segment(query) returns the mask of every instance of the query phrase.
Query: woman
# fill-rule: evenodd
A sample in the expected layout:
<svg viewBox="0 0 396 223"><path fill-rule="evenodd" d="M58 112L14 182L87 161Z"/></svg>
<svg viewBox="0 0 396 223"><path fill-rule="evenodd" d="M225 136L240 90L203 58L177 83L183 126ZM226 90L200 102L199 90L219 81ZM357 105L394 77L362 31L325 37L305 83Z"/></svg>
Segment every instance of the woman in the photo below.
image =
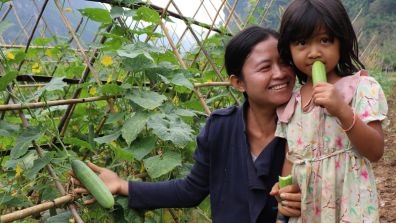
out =
<svg viewBox="0 0 396 223"><path fill-rule="evenodd" d="M289 100L295 81L294 74L289 66L281 62L277 49L278 35L275 31L256 26L252 26L242 31L231 39L227 46L225 54L225 66L231 83L233 87L244 94L246 100L242 106L235 106L215 111L211 114L197 138L197 148L194 155L195 163L186 179L178 179L162 182L128 182L120 178L116 173L89 163L90 168L97 172L113 194L128 196L130 208L147 209L177 207L194 207L210 195L213 222L253 222L275 222L277 213L277 201L270 193L272 186L276 183L281 172L285 154L285 139L274 137L277 119L276 108ZM289 186L280 191L288 206L279 205L281 214L299 216L300 195L298 186ZM77 191L84 192L84 188ZM273 192L278 190L274 187Z"/></svg>

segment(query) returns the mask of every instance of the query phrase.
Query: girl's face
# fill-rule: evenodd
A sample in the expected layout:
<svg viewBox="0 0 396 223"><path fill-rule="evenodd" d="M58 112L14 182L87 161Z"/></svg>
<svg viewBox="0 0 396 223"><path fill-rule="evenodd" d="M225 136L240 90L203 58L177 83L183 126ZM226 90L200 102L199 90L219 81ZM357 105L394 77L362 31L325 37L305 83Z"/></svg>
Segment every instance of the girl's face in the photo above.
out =
<svg viewBox="0 0 396 223"><path fill-rule="evenodd" d="M295 76L290 66L281 61L277 48L278 40L270 36L270 38L257 44L252 50L246 59L242 69L242 79L238 81L238 89L247 93L250 105L269 106L269 108L274 108L287 102L291 96L295 81Z"/></svg>
<svg viewBox="0 0 396 223"><path fill-rule="evenodd" d="M312 83L312 65L314 61L319 60L323 62L326 67L327 77L328 81L332 83L338 79L338 75L336 73L336 67L339 61L340 57L340 44L338 39L330 36L327 31L323 26L315 32L309 39L304 39L293 42L290 44L290 48L293 61L294 64L299 70L307 75L307 83Z"/></svg>

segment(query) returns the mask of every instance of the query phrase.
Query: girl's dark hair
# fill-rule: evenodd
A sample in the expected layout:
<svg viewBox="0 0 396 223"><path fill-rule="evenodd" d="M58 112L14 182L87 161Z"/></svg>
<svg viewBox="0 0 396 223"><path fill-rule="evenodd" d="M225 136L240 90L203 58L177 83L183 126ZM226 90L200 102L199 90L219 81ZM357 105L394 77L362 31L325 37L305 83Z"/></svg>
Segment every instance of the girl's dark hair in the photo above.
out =
<svg viewBox="0 0 396 223"><path fill-rule="evenodd" d="M278 39L280 34L276 31L268 28L264 28L259 26L251 26L246 28L241 31L236 35L231 38L227 45L225 50L224 61L226 71L229 76L233 74L237 76L238 78L243 79L242 69L246 59L251 52L254 47L259 43L271 37Z"/></svg>
<svg viewBox="0 0 396 223"><path fill-rule="evenodd" d="M298 78L300 83L305 83L307 79L307 76L296 68L293 63L290 48L290 44L296 41L309 39L318 28L322 26L327 29L327 31L331 38L337 38L340 42L340 58L336 71L339 76L346 76L351 75L360 69L364 69L364 64L358 59L358 42L352 24L345 8L340 0L294 0L289 5L285 11L282 18L280 28L280 37L278 41L278 50L283 61L292 65Z"/></svg>

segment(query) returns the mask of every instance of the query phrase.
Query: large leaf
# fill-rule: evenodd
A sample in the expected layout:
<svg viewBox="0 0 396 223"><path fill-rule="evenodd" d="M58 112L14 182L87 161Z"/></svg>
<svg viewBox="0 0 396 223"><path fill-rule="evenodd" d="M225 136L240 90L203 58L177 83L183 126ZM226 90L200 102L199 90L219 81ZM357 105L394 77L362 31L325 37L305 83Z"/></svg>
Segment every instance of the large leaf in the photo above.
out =
<svg viewBox="0 0 396 223"><path fill-rule="evenodd" d="M72 217L73 217L71 212L70 211L67 211L63 212L53 216L50 216L50 217L46 219L44 223L52 223L67 222L71 222Z"/></svg>
<svg viewBox="0 0 396 223"><path fill-rule="evenodd" d="M125 148L122 148L116 147L113 150L115 155L115 159L118 161L127 161L132 162L134 161L134 157L132 153L129 149Z"/></svg>
<svg viewBox="0 0 396 223"><path fill-rule="evenodd" d="M19 125L17 125L0 120L0 136L9 136L18 131L19 131L20 128Z"/></svg>
<svg viewBox="0 0 396 223"><path fill-rule="evenodd" d="M171 81L172 83L176 85L185 87L189 89L189 90L193 90L194 88L193 84L185 77L183 73L177 73L173 78Z"/></svg>
<svg viewBox="0 0 396 223"><path fill-rule="evenodd" d="M153 133L157 135L161 139L165 141L170 141L176 145L182 147L186 145L193 140L192 130L191 127L181 120L177 115L173 114L156 114L150 117L150 121L148 123L148 127L152 129Z"/></svg>
<svg viewBox="0 0 396 223"><path fill-rule="evenodd" d="M40 130L38 128L30 127L29 128L23 129L21 133L16 140L15 146L11 149L11 153L10 154L12 159L16 159L24 155L27 151L33 140L34 140L38 139L41 134Z"/></svg>
<svg viewBox="0 0 396 223"><path fill-rule="evenodd" d="M148 118L147 114L146 114L142 112L137 112L139 113L133 113L130 118L126 121L121 130L123 138L125 139L128 145L130 145L137 137L140 132L145 128Z"/></svg>
<svg viewBox="0 0 396 223"><path fill-rule="evenodd" d="M125 97L129 99L131 99L130 100L143 108L148 110L152 110L161 106L166 99L167 99L166 96L157 93L152 91L143 91L135 90L130 94Z"/></svg>
<svg viewBox="0 0 396 223"><path fill-rule="evenodd" d="M63 141L65 144L69 144L80 148L86 148L92 151L93 150L92 145L88 142L75 137L65 137L63 140Z"/></svg>
<svg viewBox="0 0 396 223"><path fill-rule="evenodd" d="M0 77L0 91L4 91L9 83L13 81L16 77L17 75L17 71L8 71L10 72L6 72L6 74L4 76Z"/></svg>
<svg viewBox="0 0 396 223"><path fill-rule="evenodd" d="M116 84L110 83L108 84L102 85L101 88L101 92L104 94L108 94L113 95L120 94L125 90L120 86Z"/></svg>
<svg viewBox="0 0 396 223"><path fill-rule="evenodd" d="M133 18L137 20L142 20L148 22L154 23L155 24L159 24L160 22L160 16L158 12L148 7L145 6L141 7L136 10L136 14L138 14Z"/></svg>
<svg viewBox="0 0 396 223"><path fill-rule="evenodd" d="M105 9L95 8L85 8L83 9L79 9L80 13L84 16L85 16L94 21L102 23L108 24L112 22L112 19L109 11Z"/></svg>
<svg viewBox="0 0 396 223"><path fill-rule="evenodd" d="M156 142L156 138L153 136L147 136L149 137L139 138L133 142L135 143L130 146L129 151L130 149L135 159L141 161L144 157L155 149Z"/></svg>
<svg viewBox="0 0 396 223"><path fill-rule="evenodd" d="M109 143L115 140L121 135L121 131L119 130L116 131L111 134L100 137L94 138L94 141L100 144L104 144Z"/></svg>
<svg viewBox="0 0 396 223"><path fill-rule="evenodd" d="M32 168L29 168L27 174L26 174L29 179L34 179L37 173L42 170L45 166L51 162L52 158L53 158L51 153L50 152L46 152L43 157L39 158L36 160L35 160Z"/></svg>
<svg viewBox="0 0 396 223"><path fill-rule="evenodd" d="M142 55L151 61L153 61L153 59L150 54L150 50L149 45L144 45L148 47L143 47L140 45L135 44L131 44L127 45L118 51L117 49L117 54L121 57L125 57L133 59L141 55Z"/></svg>
<svg viewBox="0 0 396 223"><path fill-rule="evenodd" d="M29 101L34 100L38 98L46 91L49 91L64 90L62 89L68 85L63 81L64 77L53 77L50 82L45 86L39 90L34 93L28 100Z"/></svg>
<svg viewBox="0 0 396 223"><path fill-rule="evenodd" d="M151 157L144 159L144 164L146 169L148 173L151 178L157 178L172 171L175 167L180 166L181 166L181 156L179 153L167 151L163 155L159 155Z"/></svg>

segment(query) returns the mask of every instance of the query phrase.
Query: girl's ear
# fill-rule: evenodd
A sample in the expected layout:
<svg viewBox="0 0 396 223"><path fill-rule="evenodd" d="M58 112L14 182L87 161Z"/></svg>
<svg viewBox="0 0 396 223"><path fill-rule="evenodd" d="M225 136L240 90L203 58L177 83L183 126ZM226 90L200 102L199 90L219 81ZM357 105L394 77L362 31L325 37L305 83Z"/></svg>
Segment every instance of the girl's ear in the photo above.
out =
<svg viewBox="0 0 396 223"><path fill-rule="evenodd" d="M229 80L232 86L237 90L242 93L246 91L245 90L244 82L237 77L236 75L232 74L231 76L230 74Z"/></svg>

